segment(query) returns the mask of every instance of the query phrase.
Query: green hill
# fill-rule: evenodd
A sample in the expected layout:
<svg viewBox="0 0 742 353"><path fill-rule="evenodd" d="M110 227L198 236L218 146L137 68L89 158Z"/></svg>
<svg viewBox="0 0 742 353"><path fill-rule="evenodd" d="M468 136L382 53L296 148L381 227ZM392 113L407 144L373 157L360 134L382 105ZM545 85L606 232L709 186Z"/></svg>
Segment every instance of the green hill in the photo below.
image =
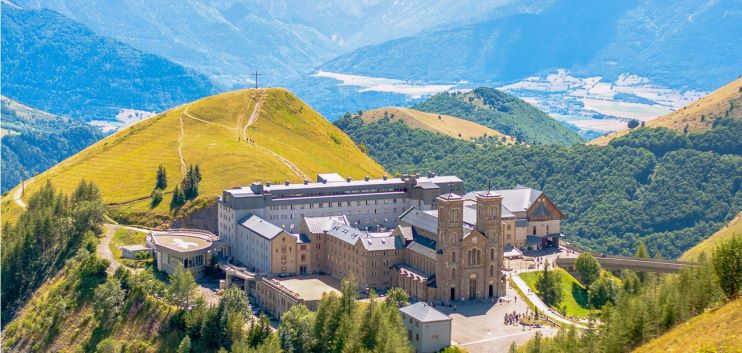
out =
<svg viewBox="0 0 742 353"><path fill-rule="evenodd" d="M412 108L431 113L451 115L478 123L513 137L518 141L530 144L549 144L570 145L581 142L580 136L552 118L542 111L528 103L518 98L496 89L485 87L481 87L472 91L456 93L439 93Z"/></svg>
<svg viewBox="0 0 742 353"><path fill-rule="evenodd" d="M698 352L722 352L737 353L741 351L739 339L742 334L742 297L731 302L695 317L686 322L682 323L668 332L637 348L633 353L665 353Z"/></svg>
<svg viewBox="0 0 742 353"><path fill-rule="evenodd" d="M104 136L97 128L75 120L54 115L34 109L2 96L1 108L2 120L2 168L3 173L1 188L3 192L15 186L29 176L39 173L97 141Z"/></svg>
<svg viewBox="0 0 742 353"><path fill-rule="evenodd" d="M707 258L711 256L711 250L717 246L721 242L731 238L734 236L742 236L742 213L739 213L734 219L723 228L719 230L709 237L684 253L679 259L683 261L692 261L697 260L701 253L706 253Z"/></svg>
<svg viewBox="0 0 742 353"><path fill-rule="evenodd" d="M516 141L511 137L500 132L474 122L454 116L431 113L408 108L398 107L385 107L366 111L360 117L366 123L371 123L380 119L388 118L392 121L399 120L411 127L439 133L452 137L467 140L483 137L495 137L503 141L508 144L512 144Z"/></svg>
<svg viewBox="0 0 742 353"><path fill-rule="evenodd" d="M18 203L48 180L63 192L70 193L80 179L92 180L98 185L111 214L121 221L154 226L180 218L214 203L215 198L226 188L247 184L256 180L279 182L286 181L299 182L318 173L333 171L354 178L367 176L380 177L384 172L383 168L361 151L349 137L288 91L277 89L241 90L212 96L174 108L111 135L26 182L26 194L18 200L14 200L21 194L19 188L12 190L2 203L4 219L13 219L20 209ZM202 176L198 198L178 210L170 210L173 189L179 184L188 165L199 165ZM150 195L154 188L158 164L166 168L168 183L162 203L152 208Z"/></svg>

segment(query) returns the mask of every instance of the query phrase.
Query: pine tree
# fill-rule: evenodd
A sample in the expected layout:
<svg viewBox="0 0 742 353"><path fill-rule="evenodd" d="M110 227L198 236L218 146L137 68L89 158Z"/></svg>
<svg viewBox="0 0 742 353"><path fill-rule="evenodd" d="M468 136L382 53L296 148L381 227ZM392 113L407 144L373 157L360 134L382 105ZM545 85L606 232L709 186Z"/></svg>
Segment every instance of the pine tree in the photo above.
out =
<svg viewBox="0 0 742 353"><path fill-rule="evenodd" d="M562 301L562 292L560 286L560 280L557 273L549 270L549 265L547 261L544 267L542 274L537 280L535 285L537 290L546 304L552 306L556 306Z"/></svg>
<svg viewBox="0 0 742 353"><path fill-rule="evenodd" d="M179 345L177 349L177 353L190 353L191 351L191 342L190 338L187 334L182 340Z"/></svg>
<svg viewBox="0 0 742 353"><path fill-rule="evenodd" d="M182 190L176 184L176 188L173 192L173 197L171 203L171 208L177 208L181 206L185 203L185 196Z"/></svg>
<svg viewBox="0 0 742 353"><path fill-rule="evenodd" d="M163 165L161 164L160 164L157 171L156 180L156 184L155 189L165 190L167 187L167 178L166 171Z"/></svg>

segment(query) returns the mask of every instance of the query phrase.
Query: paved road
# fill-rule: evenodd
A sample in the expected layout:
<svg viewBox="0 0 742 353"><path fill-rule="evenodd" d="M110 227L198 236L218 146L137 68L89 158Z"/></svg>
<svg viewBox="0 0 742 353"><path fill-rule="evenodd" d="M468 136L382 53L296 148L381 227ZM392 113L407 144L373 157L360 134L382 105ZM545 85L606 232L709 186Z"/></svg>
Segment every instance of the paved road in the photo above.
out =
<svg viewBox="0 0 742 353"><path fill-rule="evenodd" d="M569 325L573 325L578 328L582 329L586 329L587 327L578 323L568 320L557 314L547 305L533 292L529 292L529 288L527 284L517 274L512 277L513 281L518 287L528 298L536 307L540 312L547 315L551 319L559 323Z"/></svg>

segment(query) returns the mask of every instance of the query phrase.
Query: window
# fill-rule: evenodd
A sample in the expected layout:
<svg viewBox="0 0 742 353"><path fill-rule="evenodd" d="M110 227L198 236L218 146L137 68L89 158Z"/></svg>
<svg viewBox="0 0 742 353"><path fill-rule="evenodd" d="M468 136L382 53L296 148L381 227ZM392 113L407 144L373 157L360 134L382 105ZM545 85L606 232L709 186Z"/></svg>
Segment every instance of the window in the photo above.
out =
<svg viewBox="0 0 742 353"><path fill-rule="evenodd" d="M457 222L457 218L458 214L456 209L451 209L450 212L450 222Z"/></svg>
<svg viewBox="0 0 742 353"><path fill-rule="evenodd" d="M452 279L456 279L456 268L452 268L451 271L451 277Z"/></svg>
<svg viewBox="0 0 742 353"><path fill-rule="evenodd" d="M490 252L490 260L494 260L495 258L495 250L493 247Z"/></svg>
<svg viewBox="0 0 742 353"><path fill-rule="evenodd" d="M536 226L533 226L533 230L532 228L533 232L533 235L536 235L537 230L536 232Z"/></svg>
<svg viewBox="0 0 742 353"><path fill-rule="evenodd" d="M490 265L490 275L491 277L495 276L495 267L494 265Z"/></svg>
<svg viewBox="0 0 742 353"><path fill-rule="evenodd" d="M455 250L454 252L453 250L452 255L452 260L451 260L454 264L457 261L456 256L457 255Z"/></svg>

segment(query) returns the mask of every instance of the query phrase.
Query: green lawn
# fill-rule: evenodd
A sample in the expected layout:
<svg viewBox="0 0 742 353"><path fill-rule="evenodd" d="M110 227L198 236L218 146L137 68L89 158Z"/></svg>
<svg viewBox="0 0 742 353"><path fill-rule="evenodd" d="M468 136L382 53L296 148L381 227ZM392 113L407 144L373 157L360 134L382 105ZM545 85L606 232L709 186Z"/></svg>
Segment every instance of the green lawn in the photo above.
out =
<svg viewBox="0 0 742 353"><path fill-rule="evenodd" d="M563 269L555 269L554 271L558 274L563 294L563 299L559 306L560 307L566 306L566 315L582 318L587 318L592 311L589 308L586 288L575 278ZM537 279L541 276L541 271L522 273L521 277L532 290L538 294L535 284ZM556 310L561 312L563 310Z"/></svg>

